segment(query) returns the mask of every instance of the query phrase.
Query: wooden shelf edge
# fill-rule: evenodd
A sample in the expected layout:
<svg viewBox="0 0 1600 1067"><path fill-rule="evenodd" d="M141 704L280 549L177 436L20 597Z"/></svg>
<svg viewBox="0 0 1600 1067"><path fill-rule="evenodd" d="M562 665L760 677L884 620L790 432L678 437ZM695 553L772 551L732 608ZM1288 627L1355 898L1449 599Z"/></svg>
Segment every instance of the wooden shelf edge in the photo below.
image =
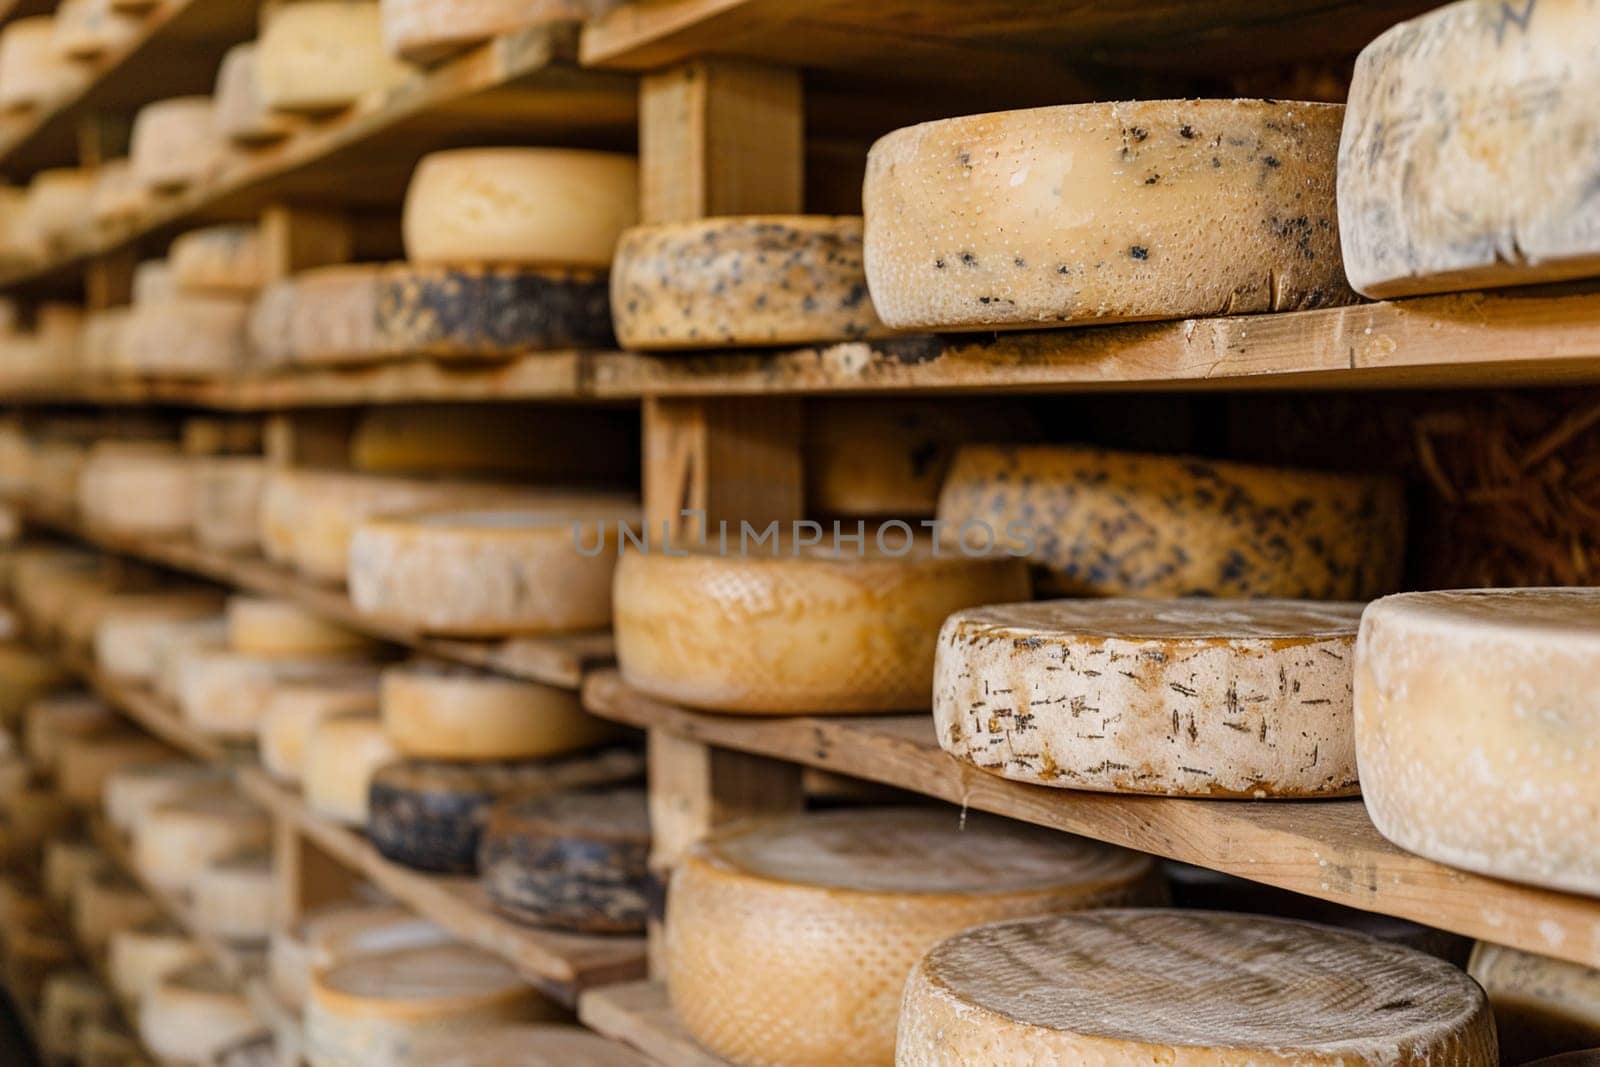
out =
<svg viewBox="0 0 1600 1067"><path fill-rule="evenodd" d="M612 986L586 993L579 999L578 1014L580 1022L603 1036L629 1046L655 1062L670 1067L729 1067L728 1062L701 1048L683 1028L673 1013L665 984L658 981L642 981Z"/></svg>
<svg viewBox="0 0 1600 1067"><path fill-rule="evenodd" d="M590 674L583 691L585 708L600 716L643 729L654 729L710 745L759 754L885 784L960 805L1093 838L1371 912L1380 913L1592 967L1600 967L1600 900L1509 883L1450 868L1397 849L1377 833L1360 801L1212 801L1086 793L1009 782L952 759L936 745L930 715L765 718L718 715L673 706L631 690L613 669Z"/></svg>

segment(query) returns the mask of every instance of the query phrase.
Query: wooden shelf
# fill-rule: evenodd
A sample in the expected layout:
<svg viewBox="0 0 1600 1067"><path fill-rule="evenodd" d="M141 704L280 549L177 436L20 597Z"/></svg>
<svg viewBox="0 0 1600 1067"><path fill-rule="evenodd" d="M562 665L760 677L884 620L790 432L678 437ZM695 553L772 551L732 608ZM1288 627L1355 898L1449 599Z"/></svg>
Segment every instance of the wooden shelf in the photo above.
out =
<svg viewBox="0 0 1600 1067"><path fill-rule="evenodd" d="M643 981L611 986L586 993L579 999L578 1012L580 1021L599 1034L633 1047L654 1062L672 1067L730 1067L728 1062L701 1048L679 1023L672 1010L665 985L658 981Z"/></svg>
<svg viewBox="0 0 1600 1067"><path fill-rule="evenodd" d="M1367 911L1378 912L1593 967L1600 966L1600 900L1516 885L1449 868L1400 850L1378 835L1359 800L1292 802L1211 801L1125 796L1059 790L1004 781L951 758L936 745L931 715L763 718L719 715L693 711L651 699L627 687L614 670L592 674L584 686L584 705L598 716L724 748L754 753L886 784L939 799L1151 853Z"/></svg>

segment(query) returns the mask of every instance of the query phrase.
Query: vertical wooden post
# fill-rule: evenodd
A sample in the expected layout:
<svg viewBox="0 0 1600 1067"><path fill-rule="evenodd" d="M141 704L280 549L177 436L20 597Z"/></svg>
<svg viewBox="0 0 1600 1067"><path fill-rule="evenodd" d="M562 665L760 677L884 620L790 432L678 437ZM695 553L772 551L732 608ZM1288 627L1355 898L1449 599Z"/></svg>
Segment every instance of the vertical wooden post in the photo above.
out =
<svg viewBox="0 0 1600 1067"><path fill-rule="evenodd" d="M348 262L353 254L354 229L348 217L340 213L275 203L263 212L260 222L266 276L268 280L280 280L302 270Z"/></svg>
<svg viewBox="0 0 1600 1067"><path fill-rule="evenodd" d="M273 914L274 924L283 930L297 923L308 910L348 898L360 882L358 875L320 850L302 834L291 818L275 813L273 819L273 854L276 885Z"/></svg>
<svg viewBox="0 0 1600 1067"><path fill-rule="evenodd" d="M133 279L137 261L136 252L130 248L124 248L95 258L87 264L85 278L85 295L87 308L92 311L127 305L132 302Z"/></svg>

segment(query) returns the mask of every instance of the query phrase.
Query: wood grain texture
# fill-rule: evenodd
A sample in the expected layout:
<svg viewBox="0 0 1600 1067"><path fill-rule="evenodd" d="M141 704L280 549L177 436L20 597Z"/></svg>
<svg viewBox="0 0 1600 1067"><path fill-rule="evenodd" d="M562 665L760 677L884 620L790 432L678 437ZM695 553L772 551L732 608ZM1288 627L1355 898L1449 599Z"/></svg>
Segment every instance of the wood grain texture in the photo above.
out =
<svg viewBox="0 0 1600 1067"><path fill-rule="evenodd" d="M665 985L659 981L644 981L610 986L585 993L578 1002L579 1021L598 1033L636 1048L662 1067L728 1067L728 1062L701 1048L684 1029L673 1014Z"/></svg>

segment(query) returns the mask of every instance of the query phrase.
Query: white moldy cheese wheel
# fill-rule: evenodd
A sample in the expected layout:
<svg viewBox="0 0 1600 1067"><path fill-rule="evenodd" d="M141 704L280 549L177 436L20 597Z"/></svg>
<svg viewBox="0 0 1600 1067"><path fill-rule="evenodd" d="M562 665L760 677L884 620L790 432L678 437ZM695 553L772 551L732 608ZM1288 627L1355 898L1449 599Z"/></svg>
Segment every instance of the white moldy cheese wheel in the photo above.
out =
<svg viewBox="0 0 1600 1067"><path fill-rule="evenodd" d="M381 703L384 729L398 752L412 758L464 761L489 761L548 758L592 746L616 735L612 725L583 711L575 692L527 681L428 663L416 663L388 668L383 674Z"/></svg>
<svg viewBox="0 0 1600 1067"><path fill-rule="evenodd" d="M229 650L199 650L185 657L178 669L177 702L184 720L205 735L235 740L254 740L274 688L283 681L334 679L370 675L371 666L355 659L323 656L269 655L242 653Z"/></svg>
<svg viewBox="0 0 1600 1067"><path fill-rule="evenodd" d="M132 856L141 877L158 890L188 894L199 877L211 863L242 851L266 848L270 843L270 821L260 809L227 790L197 789L148 811L134 828Z"/></svg>
<svg viewBox="0 0 1600 1067"><path fill-rule="evenodd" d="M297 122L293 116L268 108L262 97L257 75L257 47L254 41L234 45L225 55L219 69L214 95L214 126L221 137L237 144L257 145L278 140L288 135Z"/></svg>
<svg viewBox="0 0 1600 1067"><path fill-rule="evenodd" d="M227 772L220 767L184 760L136 765L119 769L106 780L103 796L103 808L108 820L114 828L124 834L132 834L147 813L201 787L212 787L211 791L227 782Z"/></svg>
<svg viewBox="0 0 1600 1067"><path fill-rule="evenodd" d="M156 536L186 532L193 524L192 459L163 445L101 443L92 447L81 474L78 487L79 511L86 522L109 532L137 536Z"/></svg>
<svg viewBox="0 0 1600 1067"><path fill-rule="evenodd" d="M401 758L401 754L391 741L380 718L357 713L332 716L317 723L312 730L307 744L302 776L302 789L307 805L318 814L349 825L363 826L368 818L368 792L373 773L380 767Z"/></svg>
<svg viewBox="0 0 1600 1067"><path fill-rule="evenodd" d="M259 93L267 108L291 112L323 112L346 108L369 94L383 92L405 80L410 68L389 56L383 48L378 0L302 0L272 5L264 10L262 30L257 43L256 64Z"/></svg>
<svg viewBox="0 0 1600 1067"><path fill-rule="evenodd" d="M1017 551L1032 544L1031 561L1043 570L1042 589L1069 596L1215 596L1359 600L1392 592L1399 583L1404 550L1404 501L1397 479L1265 467L1186 456L1131 453L1072 446L972 446L960 449L940 494L938 513L944 539L981 545L990 537Z"/></svg>
<svg viewBox="0 0 1600 1067"><path fill-rule="evenodd" d="M219 377L243 369L250 360L246 334L250 303L237 297L182 295L163 302L137 302L124 323L119 336L120 351L117 358L118 368L128 373L196 377Z"/></svg>
<svg viewBox="0 0 1600 1067"><path fill-rule="evenodd" d="M409 186L402 221L407 258L413 262L441 264L512 264L559 267L608 267L622 231L636 223L638 208L638 169L635 157L587 150L535 148L454 149L429 155L420 162Z"/></svg>
<svg viewBox="0 0 1600 1067"><path fill-rule="evenodd" d="M264 459L248 456L220 456L194 459L193 464L194 496L194 531L197 541L204 547L223 552L247 552L257 547L259 540L259 501L265 485L267 467Z"/></svg>
<svg viewBox="0 0 1600 1067"><path fill-rule="evenodd" d="M952 611L983 604L1027 599L1028 579L1020 560L1003 556L974 558L919 542L902 558L879 552L869 532L864 557L851 554L848 546L819 546L796 556L718 556L708 552L679 556L628 552L618 564L614 592L614 626L618 664L627 683L655 696L713 710L765 714L816 712L875 712L926 707L932 681L935 643L940 625ZM901 542L886 541L892 553Z"/></svg>
<svg viewBox="0 0 1600 1067"><path fill-rule="evenodd" d="M963 932L938 945L917 964L905 988L895 1063L900 1067L950 1067L979 1063L1086 1063L1114 1067L1160 1063L1183 1067L1278 1064L1306 1067L1373 1067L1425 1063L1433 1067L1491 1067L1498 1063L1492 1019L1482 991L1455 967L1423 953L1315 924L1211 912L1111 910L1074 915L1000 922Z"/></svg>
<svg viewBox="0 0 1600 1067"><path fill-rule="evenodd" d="M677 1018L702 1045L735 1063L780 1063L796 1067L892 1064L897 1006L906 976L919 957L941 939L980 922L1151 900L1154 865L1148 857L1071 836L981 815L962 817L954 808L887 808L842 811L741 824L694 846L675 870L668 899L665 951L667 981Z"/></svg>
<svg viewBox="0 0 1600 1067"><path fill-rule="evenodd" d="M1382 298L1592 276L1600 271L1600 225L1592 206L1592 99L1600 83L1600 28L1589 0L1557 0L1523 7L1454 2L1391 28L1362 51L1351 83L1338 171L1339 217L1345 264L1353 287L1369 296Z"/></svg>
<svg viewBox="0 0 1600 1067"><path fill-rule="evenodd" d="M613 506L566 509L433 512L401 518L370 520L357 529L351 544L348 583L351 600L361 614L430 633L467 637L483 637L605 627L611 620L611 582L616 563L620 522L636 529L640 516L633 502L620 500Z"/></svg>
<svg viewBox="0 0 1600 1067"><path fill-rule="evenodd" d="M176 191L209 179L221 160L222 144L215 130L211 97L187 96L154 102L140 109L134 120L130 137L129 156L135 177L148 188L160 192Z"/></svg>
<svg viewBox="0 0 1600 1067"><path fill-rule="evenodd" d="M209 963L191 966L166 977L152 989L139 1005L140 1040L160 1059L185 1064L206 1064L225 1048L264 1030L243 994L236 989L220 971Z"/></svg>
<svg viewBox="0 0 1600 1067"><path fill-rule="evenodd" d="M1366 608L1357 645L1354 708L1357 754L1366 806L1379 833L1401 847L1429 859L1491 876L1600 896L1600 782L1594 771L1600 764L1600 589L1525 589L1414 593L1384 598Z"/></svg>
<svg viewBox="0 0 1600 1067"><path fill-rule="evenodd" d="M1600 970L1481 941L1474 947L1467 971L1485 990L1492 1008L1503 1062L1522 1064L1536 1058L1570 1050L1600 1046Z"/></svg>
<svg viewBox="0 0 1600 1067"><path fill-rule="evenodd" d="M119 51L140 35L143 20L115 10L109 0L61 0L55 14L53 43L58 54L72 60L94 59Z"/></svg>
<svg viewBox="0 0 1600 1067"><path fill-rule="evenodd" d="M940 630L932 706L939 744L953 755L1003 778L1043 785L1111 792L1224 797L1307 797L1352 795L1358 791L1351 697L1356 635L1363 605L1271 600L1067 600L964 609L953 614Z"/></svg>
<svg viewBox="0 0 1600 1067"><path fill-rule="evenodd" d="M47 14L14 20L0 30L0 111L43 110L81 91L91 80L93 68L61 54L54 48L55 19Z"/></svg>
<svg viewBox="0 0 1600 1067"><path fill-rule="evenodd" d="M291 784L298 784L302 777L309 737L319 723L335 715L357 712L375 715L380 711L378 677L375 671L370 677L353 677L312 681L291 681L276 683L260 718L257 736L257 746L263 767L276 779Z"/></svg>
<svg viewBox="0 0 1600 1067"><path fill-rule="evenodd" d="M276 885L270 854L259 852L224 858L209 865L196 879L193 889L193 918L197 928L205 934L227 942L265 943L271 931Z"/></svg>
<svg viewBox="0 0 1600 1067"><path fill-rule="evenodd" d="M289 601L234 594L227 603L228 636L230 647L237 652L258 656L339 656L373 651L377 647L373 640L346 627L326 620Z"/></svg>
<svg viewBox="0 0 1600 1067"><path fill-rule="evenodd" d="M114 992L125 1004L137 1004L167 975L204 961L204 954L200 945L184 931L166 918L156 918L133 926L115 931L110 935L107 974Z"/></svg>
<svg viewBox="0 0 1600 1067"><path fill-rule="evenodd" d="M417 1046L429 1040L468 1039L480 1029L496 1023L532 1021L555 1016L558 1009L521 980L511 966L499 958L464 945L446 944L357 957L314 974L305 1014L305 1034L308 1059L316 1067L431 1067L432 1061L417 1054Z"/></svg>
<svg viewBox="0 0 1600 1067"><path fill-rule="evenodd" d="M862 260L862 218L856 217L802 216L748 216L640 226L625 231L618 245L611 274L613 319L619 342L627 348L644 350L819 343L862 339L887 333L869 298Z"/></svg>
<svg viewBox="0 0 1600 1067"><path fill-rule="evenodd" d="M474 1033L470 1042L444 1040L426 1050L428 1067L648 1067L649 1061L625 1045L576 1026L555 1024L527 1024L491 1027Z"/></svg>
<svg viewBox="0 0 1600 1067"><path fill-rule="evenodd" d="M382 0L381 8L384 42L389 53L415 63L430 63L462 49L508 32L538 25L582 21L591 14L596 0L454 0L448 5L422 0Z"/></svg>
<svg viewBox="0 0 1600 1067"><path fill-rule="evenodd" d="M869 155L864 189L866 269L873 301L882 320L893 327L952 330L1023 328L1305 309L1352 302L1340 258L1335 198L1335 164L1343 110L1339 105L1258 100L1190 100L1079 104L941 120L896 131L877 141Z"/></svg>
<svg viewBox="0 0 1600 1067"><path fill-rule="evenodd" d="M180 293L224 295L249 297L265 283L264 254L258 228L251 225L222 225L191 231L174 239L168 253L168 261L175 286Z"/></svg>

